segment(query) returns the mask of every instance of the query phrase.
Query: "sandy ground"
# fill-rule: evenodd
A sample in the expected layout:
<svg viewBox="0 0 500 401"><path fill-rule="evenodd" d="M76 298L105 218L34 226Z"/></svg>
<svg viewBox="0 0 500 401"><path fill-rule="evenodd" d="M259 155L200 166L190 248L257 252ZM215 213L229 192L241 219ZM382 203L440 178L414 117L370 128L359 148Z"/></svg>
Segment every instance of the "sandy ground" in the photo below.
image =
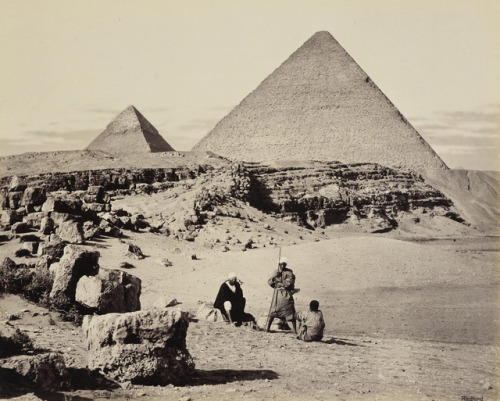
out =
<svg viewBox="0 0 500 401"><path fill-rule="evenodd" d="M186 386L147 387L134 385L125 390L79 391L71 395L86 398L130 398L179 400L226 399L392 399L459 400L463 396L483 397L487 400L498 399L499 313L499 238L463 233L432 238L406 233L403 241L400 234L368 235L328 230L318 242L311 236L293 245L286 240L276 239L297 277L296 308L305 309L312 298L318 300L327 324L324 341L310 344L297 341L289 331L268 333L193 319L188 330L187 344L196 364L196 374ZM104 238L88 244L101 252L100 265L104 268L118 268L125 260L136 267L126 270L142 279L143 291L141 298L143 308L148 308L161 297L178 300L182 309L195 313L200 302L213 302L219 286L230 271L235 271L243 282L243 290L247 300L247 311L257 317L265 316L273 292L265 282L275 267L279 252L278 245L245 251L223 252L194 243L182 242L157 234L128 232L126 239ZM39 346L63 350L70 364L85 364L85 345L81 330L59 320L55 314L31 316L37 307L20 301L17 297L9 296L1 299L2 311L7 314L20 313L21 319L12 322L34 337ZM128 242L138 245L147 257L139 261L126 255ZM20 245L14 240L1 246L1 251L10 254ZM161 258L168 258L174 264L169 267L162 266ZM271 230L278 231L280 222Z"/></svg>

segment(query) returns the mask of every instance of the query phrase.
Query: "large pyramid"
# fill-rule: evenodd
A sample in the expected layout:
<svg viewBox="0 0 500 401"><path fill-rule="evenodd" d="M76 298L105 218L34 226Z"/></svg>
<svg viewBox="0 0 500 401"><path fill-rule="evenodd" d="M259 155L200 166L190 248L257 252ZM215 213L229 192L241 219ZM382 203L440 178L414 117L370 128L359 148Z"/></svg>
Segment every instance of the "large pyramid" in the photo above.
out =
<svg viewBox="0 0 500 401"><path fill-rule="evenodd" d="M164 140L157 130L132 104L119 114L111 123L107 125L106 129L89 144L86 149L93 150L98 150L117 155L134 153L143 153L171 151L175 150Z"/></svg>
<svg viewBox="0 0 500 401"><path fill-rule="evenodd" d="M327 32L318 32L309 39L208 133L193 149L211 151L234 160L257 161L286 159L331 161L336 160L347 163L364 162L373 162L388 166L416 169L447 169L446 165L406 119L334 38Z"/></svg>

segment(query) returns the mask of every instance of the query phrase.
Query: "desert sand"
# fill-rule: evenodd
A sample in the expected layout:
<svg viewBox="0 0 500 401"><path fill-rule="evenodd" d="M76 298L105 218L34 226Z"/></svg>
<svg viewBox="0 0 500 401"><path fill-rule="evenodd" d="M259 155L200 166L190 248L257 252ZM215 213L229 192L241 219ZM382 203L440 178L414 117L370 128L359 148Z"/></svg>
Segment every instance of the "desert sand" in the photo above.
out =
<svg viewBox="0 0 500 401"><path fill-rule="evenodd" d="M260 399L393 399L456 400L464 396L482 397L486 400L498 398L498 257L500 248L497 237L482 235L458 223L437 220L433 236L401 230L385 234L364 234L337 227L314 233L271 217L270 228L252 234L272 237L271 245L245 251L222 252L193 242L180 241L159 234L127 232L123 239L102 237L86 244L99 250L101 267L119 269L122 262L127 261L135 267L126 270L142 279L141 308L150 308L159 298L176 299L182 309L192 313L186 345L196 364L196 374L183 386L150 386L128 385L123 388L78 391L65 396L100 399L140 397L145 400ZM295 296L297 310L305 309L311 299L317 299L325 316L326 326L324 341L317 343L301 343L288 331L265 332L195 319L200 302L213 302L219 286L231 270L242 280L248 311L258 319L266 316L273 290L265 284L278 259L280 248L297 277L296 286L301 289ZM59 319L57 313L43 314L44 309L9 294L2 299L2 313L18 314L20 319L9 322L33 337L37 346L63 351L70 365L84 366L86 362L85 340L80 328ZM229 233L245 233L242 220L229 218L222 228ZM140 261L126 255L129 242L138 245L147 257ZM20 245L14 240L3 244L1 253L10 254ZM128 207L148 207L136 198ZM162 258L170 259L172 266L164 267Z"/></svg>

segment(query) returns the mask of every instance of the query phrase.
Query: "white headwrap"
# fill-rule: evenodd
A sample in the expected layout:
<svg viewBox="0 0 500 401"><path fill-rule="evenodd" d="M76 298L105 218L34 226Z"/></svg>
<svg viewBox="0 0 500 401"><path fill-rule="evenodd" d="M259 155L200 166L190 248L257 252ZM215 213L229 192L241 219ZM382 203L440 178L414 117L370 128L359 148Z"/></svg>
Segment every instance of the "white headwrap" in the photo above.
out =
<svg viewBox="0 0 500 401"><path fill-rule="evenodd" d="M283 258L282 256L279 260L279 264L283 263L288 264L288 260L287 258L283 256Z"/></svg>

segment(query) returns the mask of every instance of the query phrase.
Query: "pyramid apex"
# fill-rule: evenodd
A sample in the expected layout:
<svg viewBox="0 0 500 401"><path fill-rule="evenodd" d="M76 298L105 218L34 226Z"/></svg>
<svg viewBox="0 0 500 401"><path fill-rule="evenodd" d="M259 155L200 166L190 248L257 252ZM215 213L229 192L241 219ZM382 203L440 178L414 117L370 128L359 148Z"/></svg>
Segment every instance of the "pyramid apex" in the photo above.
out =
<svg viewBox="0 0 500 401"><path fill-rule="evenodd" d="M315 37L320 38L333 38L333 37L330 32L326 31L319 31L314 34L313 34L311 38Z"/></svg>
<svg viewBox="0 0 500 401"><path fill-rule="evenodd" d="M126 107L123 111L123 112L127 111L138 112L137 108L133 105L130 105Z"/></svg>

